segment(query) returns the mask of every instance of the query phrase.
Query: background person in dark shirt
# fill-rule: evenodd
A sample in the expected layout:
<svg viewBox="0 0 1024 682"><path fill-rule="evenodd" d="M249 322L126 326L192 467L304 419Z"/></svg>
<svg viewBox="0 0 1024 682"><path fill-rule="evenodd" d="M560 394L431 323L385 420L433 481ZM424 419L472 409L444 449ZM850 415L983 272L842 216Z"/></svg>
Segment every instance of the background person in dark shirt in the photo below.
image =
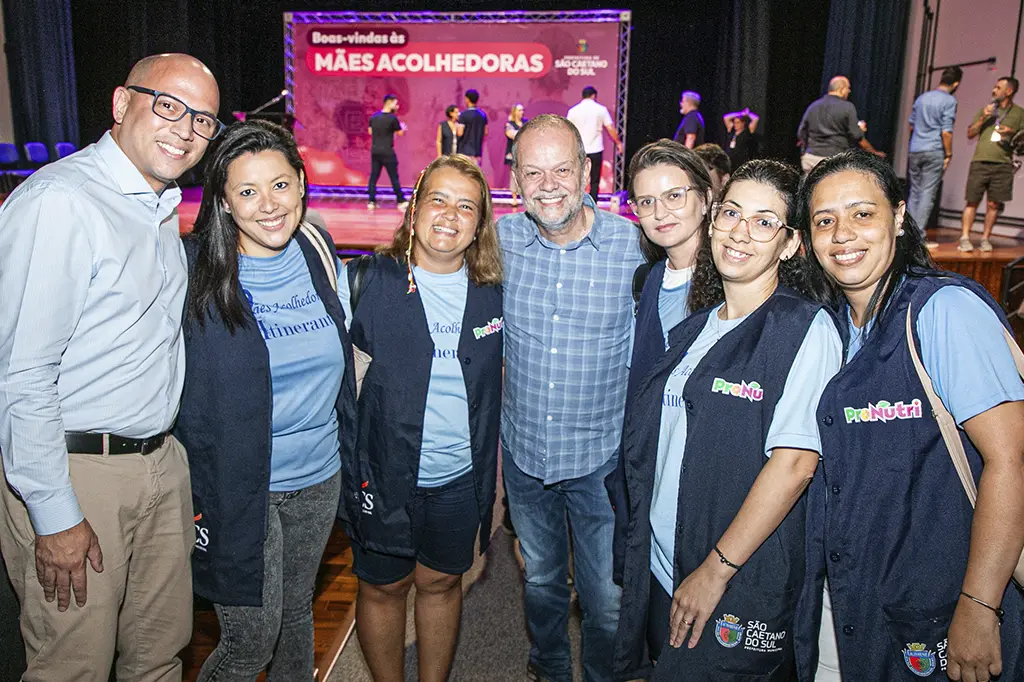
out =
<svg viewBox="0 0 1024 682"><path fill-rule="evenodd" d="M393 94L386 94L383 100L382 109L370 117L369 132L371 136L371 168L368 186L368 195L369 201L367 208L371 210L376 208L376 187L382 168L387 170L398 204L397 209L403 212L407 206L398 175L398 160L394 150L394 135L404 135L406 125L400 122L395 114L399 105L397 96Z"/></svg>
<svg viewBox="0 0 1024 682"><path fill-rule="evenodd" d="M464 132L458 143L458 152L475 159L478 166L481 165L483 141L487 133L487 115L476 106L479 100L479 93L474 89L466 90L465 97L466 109L459 114L458 122L464 126Z"/></svg>
<svg viewBox="0 0 1024 682"><path fill-rule="evenodd" d="M725 149L729 157L732 168L737 168L748 161L758 157L758 139L752 129L753 125L751 116L747 114L742 114L733 118L729 141Z"/></svg>
<svg viewBox="0 0 1024 682"><path fill-rule="evenodd" d="M823 159L850 149L857 146L881 157L885 157L884 152L877 151L864 136L865 128L858 119L855 105L848 101L851 90L850 82L845 76L835 76L830 80L828 93L810 104L805 111L798 130L798 142L803 149L801 164L805 173L809 172Z"/></svg>
<svg viewBox="0 0 1024 682"><path fill-rule="evenodd" d="M680 113L683 114L683 118L673 137L675 141L682 143L691 150L705 142L705 125L703 117L698 110L701 102L701 97L698 93L691 91L684 91L681 96L680 105Z"/></svg>
<svg viewBox="0 0 1024 682"><path fill-rule="evenodd" d="M436 140L436 148L437 156L457 154L457 145L458 139L462 132L463 126L458 123L459 111L457 105L449 105L445 111L445 120L439 123Z"/></svg>

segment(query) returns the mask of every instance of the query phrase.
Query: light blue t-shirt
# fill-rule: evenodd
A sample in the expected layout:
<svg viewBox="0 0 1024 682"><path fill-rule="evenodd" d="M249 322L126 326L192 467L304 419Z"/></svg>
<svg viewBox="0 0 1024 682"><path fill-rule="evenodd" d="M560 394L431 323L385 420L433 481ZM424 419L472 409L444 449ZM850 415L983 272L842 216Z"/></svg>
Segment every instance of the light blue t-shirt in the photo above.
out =
<svg viewBox="0 0 1024 682"><path fill-rule="evenodd" d="M423 434L417 485L421 487L438 487L454 480L472 470L472 458L467 395L461 363L457 354L468 290L467 272L464 265L458 272L450 274L435 274L414 266L414 274L434 348L424 416Z"/></svg>
<svg viewBox="0 0 1024 682"><path fill-rule="evenodd" d="M909 122L913 129L909 147L910 153L944 151L941 132L952 132L957 108L957 98L942 90L936 89L921 94L914 102Z"/></svg>
<svg viewBox="0 0 1024 682"><path fill-rule="evenodd" d="M270 491L277 492L300 490L328 479L340 469L338 426L335 404L342 382L345 360L336 326L315 290L305 258L298 243L293 239L281 254L266 258L239 255L239 279L269 351L273 405Z"/></svg>
<svg viewBox="0 0 1024 682"><path fill-rule="evenodd" d="M957 286L947 286L938 290L922 308L916 324L923 364L931 379L936 392L957 423L960 424L1004 402L1024 400L1024 386L1003 336L1003 325L989 306L970 290ZM847 357L848 364L863 346L866 333L869 337L874 318L862 329L855 327L848 311L847 319L850 332L850 342ZM892 320L902 326L905 320Z"/></svg>
<svg viewBox="0 0 1024 682"><path fill-rule="evenodd" d="M659 315L664 337L666 351L669 346L669 332L686 318L690 314L687 302L691 287L693 267L677 270L672 269L667 262L659 297L658 306Z"/></svg>
<svg viewBox="0 0 1024 682"><path fill-rule="evenodd" d="M688 299L691 287L693 267L673 271L666 261L666 267L658 300L658 312L666 350L669 346L669 332L689 315ZM630 329L629 346L626 367L630 368L635 343L636 319Z"/></svg>
<svg viewBox="0 0 1024 682"><path fill-rule="evenodd" d="M673 562L678 500L678 491L687 435L687 423L683 392L688 378L704 357L723 336L741 324L746 317L730 320L719 320L720 305L711 312L705 326L679 364L672 372L664 390L654 486L650 517L652 535L650 564L652 572L666 592L673 594ZM842 363L842 340L827 313L821 310L813 320L796 355L769 429L765 446L767 457L773 448L792 448L820 452L821 448L816 419L816 410L821 394L829 380L839 371Z"/></svg>

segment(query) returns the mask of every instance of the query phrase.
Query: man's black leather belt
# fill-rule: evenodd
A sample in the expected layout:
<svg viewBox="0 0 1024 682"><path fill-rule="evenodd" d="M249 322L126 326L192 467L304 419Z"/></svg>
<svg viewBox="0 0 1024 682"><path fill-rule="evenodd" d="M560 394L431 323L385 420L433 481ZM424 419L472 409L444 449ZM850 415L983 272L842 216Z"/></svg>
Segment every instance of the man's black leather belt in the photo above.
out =
<svg viewBox="0 0 1024 682"><path fill-rule="evenodd" d="M65 432L68 453L102 455L141 454L145 455L154 452L162 446L168 434L163 433L144 439L126 438L111 434L100 434L76 432Z"/></svg>

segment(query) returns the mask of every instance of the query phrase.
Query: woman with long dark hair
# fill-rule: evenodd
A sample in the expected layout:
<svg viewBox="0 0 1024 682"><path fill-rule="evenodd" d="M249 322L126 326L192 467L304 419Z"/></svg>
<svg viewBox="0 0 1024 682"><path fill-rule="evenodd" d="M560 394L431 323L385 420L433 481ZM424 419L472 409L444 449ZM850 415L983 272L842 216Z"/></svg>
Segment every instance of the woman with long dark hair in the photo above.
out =
<svg viewBox="0 0 1024 682"><path fill-rule="evenodd" d="M817 578L809 591L806 622L821 620L817 672L811 652L800 663L804 678L886 681L937 675L955 680L1024 680L1024 598L1009 581L1024 544L1024 388L1006 340L1007 321L1000 307L980 285L958 274L937 271L902 199L902 190L889 164L859 150L830 157L809 173L801 190L801 205L807 215L804 237L813 272L835 305L848 340L845 367L825 387L817 413L821 432L822 474L810 493L821 522L809 528L810 574ZM977 508L973 510L930 405L928 393L915 365L915 353L937 395L960 429L956 432L977 488Z"/></svg>
<svg viewBox="0 0 1024 682"><path fill-rule="evenodd" d="M637 302L630 357L630 388L646 374L651 365L668 346L669 332L687 316L691 280L701 233L709 226L713 192L713 186L706 166L694 151L675 141L664 139L643 146L632 158L629 166L628 203L638 220L640 248L647 261L639 266L634 276L634 296L639 285L642 290ZM616 512L616 526L613 544L615 580L621 580L626 513L624 481L624 460L620 457L616 468L606 479L605 483Z"/></svg>
<svg viewBox="0 0 1024 682"><path fill-rule="evenodd" d="M303 223L308 196L304 165L289 131L262 120L229 126L209 158L200 210L192 233L184 241L190 274L185 327L186 371L183 396L175 433L189 453L197 539L192 557L194 591L213 602L220 624L220 641L200 671L199 680L250 681L266 668L268 681L313 679L313 590L318 567L338 509L342 459L350 459L355 439L355 385L351 346L337 286L338 264L327 234Z"/></svg>
<svg viewBox="0 0 1024 682"><path fill-rule="evenodd" d="M649 674L650 660L655 660L654 679L699 681L738 680L789 680L794 668L794 613L804 578L805 511L802 496L817 467L819 446L814 413L822 387L840 367L842 344L830 314L804 296L803 260L794 222L799 173L776 161L752 161L734 172L701 240L688 305L696 311L670 332L667 351L661 345L649 370L637 381L626 409L623 443L629 506L621 613L617 638L616 671L625 680Z"/></svg>
<svg viewBox="0 0 1024 682"><path fill-rule="evenodd" d="M381 248L366 268L352 322L353 343L372 357L359 397L358 475L344 494L362 496L364 505L355 519L354 570L359 579L356 622L359 642L376 682L400 682L404 677L406 602L412 584L416 586L415 601L419 681L440 682L448 678L461 623L462 575L472 566L477 536L482 553L488 545L495 494L502 373L502 264L489 191L483 174L471 158L460 154L437 158L422 173L404 219L391 244Z"/></svg>

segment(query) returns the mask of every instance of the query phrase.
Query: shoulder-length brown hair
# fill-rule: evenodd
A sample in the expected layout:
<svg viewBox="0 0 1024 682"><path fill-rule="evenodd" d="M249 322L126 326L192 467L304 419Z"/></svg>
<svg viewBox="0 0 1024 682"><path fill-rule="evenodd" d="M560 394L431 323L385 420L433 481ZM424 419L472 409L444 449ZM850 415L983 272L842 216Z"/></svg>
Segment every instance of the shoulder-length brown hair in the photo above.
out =
<svg viewBox="0 0 1024 682"><path fill-rule="evenodd" d="M501 253L493 211L492 199L486 179L481 170L471 158L462 154L440 156L430 163L421 173L402 222L396 230L391 243L377 248L377 253L394 258L397 262L405 264L407 250L410 244L411 234L419 191L424 187L433 173L442 168L452 168L476 183L480 190L482 207L476 231L476 237L464 254L469 278L476 286L499 286L503 279L503 268ZM416 263L414 247L411 253L412 264Z"/></svg>

